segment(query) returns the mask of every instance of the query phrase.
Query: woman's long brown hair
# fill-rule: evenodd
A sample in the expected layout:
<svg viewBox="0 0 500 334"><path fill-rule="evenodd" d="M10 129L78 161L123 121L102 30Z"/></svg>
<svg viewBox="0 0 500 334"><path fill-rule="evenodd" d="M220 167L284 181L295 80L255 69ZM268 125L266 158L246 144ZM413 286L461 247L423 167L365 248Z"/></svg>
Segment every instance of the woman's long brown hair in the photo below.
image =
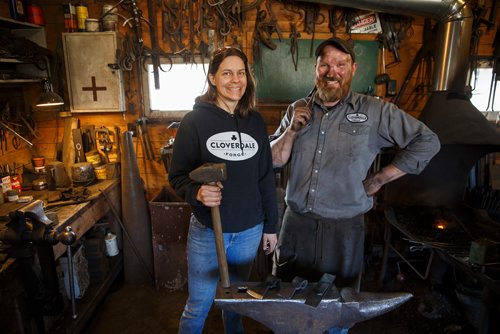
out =
<svg viewBox="0 0 500 334"><path fill-rule="evenodd" d="M224 47L214 51L210 62L207 74L207 81L208 87L206 92L200 97L201 101L211 103L215 103L217 99L217 90L215 86L210 83L209 75L215 75L224 59L230 56L238 56L244 63L247 80L247 86L245 91L236 108L236 112L242 117L246 117L250 112L254 111L256 103L255 95L256 85L255 80L250 70L247 56L238 48L230 47Z"/></svg>

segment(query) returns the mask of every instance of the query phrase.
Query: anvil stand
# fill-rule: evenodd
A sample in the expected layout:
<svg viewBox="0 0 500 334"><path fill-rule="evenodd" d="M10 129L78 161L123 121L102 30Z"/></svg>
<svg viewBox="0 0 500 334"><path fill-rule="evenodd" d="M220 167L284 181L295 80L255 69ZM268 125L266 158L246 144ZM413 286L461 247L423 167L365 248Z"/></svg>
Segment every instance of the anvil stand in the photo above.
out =
<svg viewBox="0 0 500 334"><path fill-rule="evenodd" d="M60 293L53 251L52 246L60 242L68 246L68 268L73 319L76 315L72 262L71 257L71 245L76 241L76 235L68 225L63 232L57 232L54 222L45 215L43 208L43 201L36 200L31 203L9 214L10 221L0 231L0 240L10 244L9 255L19 261L20 265L22 284L27 295L28 306L30 315L34 318L38 333L46 333L43 316L59 315L64 306L63 300Z"/></svg>

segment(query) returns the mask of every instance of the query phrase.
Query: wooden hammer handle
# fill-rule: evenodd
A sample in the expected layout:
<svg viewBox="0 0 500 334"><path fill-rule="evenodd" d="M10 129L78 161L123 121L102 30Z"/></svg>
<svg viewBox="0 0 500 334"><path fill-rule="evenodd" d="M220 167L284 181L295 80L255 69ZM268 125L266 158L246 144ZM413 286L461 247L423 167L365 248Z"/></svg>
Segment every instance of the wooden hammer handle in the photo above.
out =
<svg viewBox="0 0 500 334"><path fill-rule="evenodd" d="M225 250L224 243L220 214L219 206L211 207L211 213L214 233L215 239L218 262L221 279L221 283L223 288L230 288L230 282L229 278L228 267Z"/></svg>

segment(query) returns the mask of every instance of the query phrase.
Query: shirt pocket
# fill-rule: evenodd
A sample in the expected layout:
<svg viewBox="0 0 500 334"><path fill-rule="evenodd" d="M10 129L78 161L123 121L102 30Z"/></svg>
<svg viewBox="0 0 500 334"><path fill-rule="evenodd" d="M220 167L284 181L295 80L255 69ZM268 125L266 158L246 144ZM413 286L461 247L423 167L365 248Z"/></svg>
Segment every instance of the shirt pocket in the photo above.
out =
<svg viewBox="0 0 500 334"><path fill-rule="evenodd" d="M357 156L363 153L368 147L368 137L370 130L370 126L365 124L339 123L340 141L341 153L345 154L346 156L353 157Z"/></svg>

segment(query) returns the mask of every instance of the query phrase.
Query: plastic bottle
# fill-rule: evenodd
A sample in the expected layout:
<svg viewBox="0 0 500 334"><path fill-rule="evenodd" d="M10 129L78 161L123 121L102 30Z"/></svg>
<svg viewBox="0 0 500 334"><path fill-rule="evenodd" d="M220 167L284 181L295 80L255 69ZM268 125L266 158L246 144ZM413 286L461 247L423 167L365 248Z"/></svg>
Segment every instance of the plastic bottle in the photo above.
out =
<svg viewBox="0 0 500 334"><path fill-rule="evenodd" d="M85 30L85 22L88 17L88 9L86 5L82 2L80 2L76 7L77 24L79 33L80 32L84 32Z"/></svg>
<svg viewBox="0 0 500 334"><path fill-rule="evenodd" d="M68 1L68 3L67 4L63 4L64 20L65 30L67 32L75 32L77 31L77 27L76 12L75 6Z"/></svg>

